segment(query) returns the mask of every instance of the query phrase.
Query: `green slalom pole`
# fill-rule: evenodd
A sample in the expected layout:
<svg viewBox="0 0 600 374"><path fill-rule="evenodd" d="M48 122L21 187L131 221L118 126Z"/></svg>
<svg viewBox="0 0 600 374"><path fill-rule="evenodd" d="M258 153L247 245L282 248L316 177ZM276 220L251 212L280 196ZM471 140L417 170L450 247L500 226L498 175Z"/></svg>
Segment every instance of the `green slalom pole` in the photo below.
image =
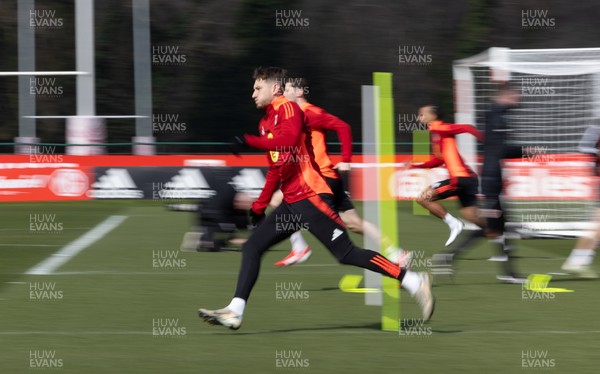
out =
<svg viewBox="0 0 600 374"><path fill-rule="evenodd" d="M375 126L376 130L376 143L377 163L395 164L395 141L394 108L392 89L392 73L374 72L373 77L374 86L378 87L379 95L377 101ZM390 255L387 251L390 245L397 247L398 240L397 231L398 224L397 213L397 201L395 196L390 193L388 181L393 177L395 171L393 166L377 167L378 173L379 221L382 238L388 238L382 241L380 251L385 257ZM399 331L400 323L400 289L398 280L387 277L382 277L382 331Z"/></svg>
<svg viewBox="0 0 600 374"><path fill-rule="evenodd" d="M430 136L429 131L424 130L422 131L413 131L412 135L413 153L413 157L412 161L420 163L428 161L430 152ZM416 202L414 199L412 204L413 210L413 215L429 215L430 213L428 210Z"/></svg>

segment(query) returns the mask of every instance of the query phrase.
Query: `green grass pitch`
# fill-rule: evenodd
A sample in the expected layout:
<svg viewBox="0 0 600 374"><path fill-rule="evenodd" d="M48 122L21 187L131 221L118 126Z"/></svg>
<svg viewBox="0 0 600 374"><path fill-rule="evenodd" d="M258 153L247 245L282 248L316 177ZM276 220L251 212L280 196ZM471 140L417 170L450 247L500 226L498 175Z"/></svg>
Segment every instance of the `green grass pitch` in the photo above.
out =
<svg viewBox="0 0 600 374"><path fill-rule="evenodd" d="M177 251L183 234L192 225L192 213L170 212L157 202L96 202L2 204L0 251L0 373L58 372L63 373L275 373L284 372L329 373L374 373L378 372L421 373L517 373L534 369L562 373L593 373L598 371L597 344L600 337L600 309L599 282L555 275L550 286L575 290L542 299L524 298L521 286L500 284L494 279L499 265L484 260L494 253L485 241L464 256L454 280L444 279L434 287L438 305L432 321L420 327L418 336L380 331L380 308L364 305L363 294L341 293L337 286L343 274L362 274L362 269L338 265L330 254L308 234L314 253L308 263L282 270L271 265L286 254L290 243L282 242L265 255L260 277L249 302L241 330L233 331L205 324L197 316L198 307L218 308L228 304L234 290L241 255L237 252L187 253ZM412 216L411 203L400 203L398 216L400 245L428 256L442 249L448 233L446 225L430 216ZM95 227L110 215L128 215L122 224L49 275L24 275L28 269ZM557 272L573 244L573 240L532 240L519 242L519 270L526 273ZM30 230L31 214L50 214L62 226L61 230ZM419 308L406 292L402 291L402 319L419 319ZM53 292L39 297L31 298L32 284ZM176 257L170 262L155 263L156 254ZM295 298L285 298L285 291L295 287ZM52 369L36 366L44 363L61 367Z"/></svg>

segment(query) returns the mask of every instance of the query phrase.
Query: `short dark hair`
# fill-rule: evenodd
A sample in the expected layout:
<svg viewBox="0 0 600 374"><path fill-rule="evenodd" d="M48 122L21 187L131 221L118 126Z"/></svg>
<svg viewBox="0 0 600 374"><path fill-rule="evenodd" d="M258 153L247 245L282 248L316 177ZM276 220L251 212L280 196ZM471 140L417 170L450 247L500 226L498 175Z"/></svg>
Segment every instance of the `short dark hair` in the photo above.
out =
<svg viewBox="0 0 600 374"><path fill-rule="evenodd" d="M308 82L306 78L302 77L288 77L285 84L290 83L293 88L300 89L304 92L303 93L304 98L308 98L309 94L308 86Z"/></svg>
<svg viewBox="0 0 600 374"><path fill-rule="evenodd" d="M300 77L288 77L286 81L286 83L290 83L294 88L298 88L303 89L308 87L308 82L306 78Z"/></svg>
<svg viewBox="0 0 600 374"><path fill-rule="evenodd" d="M287 70L279 67L259 67L254 70L253 79L258 80L256 79L265 80L272 80L280 84L281 88L280 89L282 94L285 87L285 83L287 78Z"/></svg>
<svg viewBox="0 0 600 374"><path fill-rule="evenodd" d="M425 108L426 106L435 116L436 114L437 119L442 120L444 116L442 110L440 106L433 104L424 104L426 105L422 105L421 108Z"/></svg>

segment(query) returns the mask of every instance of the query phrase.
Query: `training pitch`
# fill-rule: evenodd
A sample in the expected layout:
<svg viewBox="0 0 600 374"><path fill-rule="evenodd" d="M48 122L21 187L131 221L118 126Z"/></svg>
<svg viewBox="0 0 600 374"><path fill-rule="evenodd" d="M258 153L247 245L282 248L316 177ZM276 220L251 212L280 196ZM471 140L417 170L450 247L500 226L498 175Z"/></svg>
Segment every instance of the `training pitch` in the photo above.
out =
<svg viewBox="0 0 600 374"><path fill-rule="evenodd" d="M197 316L198 307L221 308L232 298L240 262L239 252L193 253L178 251L182 236L193 223L192 213L170 212L157 202L116 202L96 201L80 203L37 203L3 204L0 246L0 302L2 313L0 320L0 373L30 373L35 370L67 373L273 373L292 371L302 373L374 373L378 372L423 373L515 373L538 370L560 373L594 373L598 371L597 347L600 336L600 311L599 282L554 274L550 286L574 290L570 293L541 294L515 285L500 284L495 278L499 264L485 260L495 253L485 241L457 261L457 273L453 279L441 277L436 284L437 309L430 323L421 324L419 308L404 290L401 296L402 331L381 332L379 307L364 305L364 294L340 292L338 284L344 274L363 274L362 269L338 265L331 255L308 234L314 254L306 264L282 269L272 265L287 254L290 242L281 243L265 254L259 280L248 304L241 329L233 331L203 323ZM447 226L431 216L412 216L410 203L399 203L398 213L400 245L416 252L418 268L428 269L430 255L442 249L448 234ZM573 240L519 240L518 266L521 273L560 273L560 266L574 244ZM352 234L358 244L363 238Z"/></svg>

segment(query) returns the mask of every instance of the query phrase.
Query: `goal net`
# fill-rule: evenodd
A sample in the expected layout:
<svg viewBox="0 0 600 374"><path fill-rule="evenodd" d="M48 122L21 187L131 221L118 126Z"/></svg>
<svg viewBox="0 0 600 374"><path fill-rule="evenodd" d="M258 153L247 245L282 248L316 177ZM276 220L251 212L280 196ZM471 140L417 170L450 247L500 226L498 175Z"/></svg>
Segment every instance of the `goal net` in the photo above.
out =
<svg viewBox="0 0 600 374"><path fill-rule="evenodd" d="M454 62L453 69L455 88L455 122L472 124L482 131L486 130L484 117L491 104L491 98L498 84L509 80L519 89L521 96L520 106L512 110L508 118L508 129L507 138L510 144L521 147L523 156L519 159L507 160L504 164L505 192L505 202L508 226L521 234L536 236L576 236L589 228L597 198L593 159L578 152L578 145L585 130L590 126L599 125L600 87L600 48L568 49L514 50L506 48L491 48L481 54ZM477 163L477 154L481 154L481 144L477 145L471 138L459 138L459 145L472 163Z"/></svg>

